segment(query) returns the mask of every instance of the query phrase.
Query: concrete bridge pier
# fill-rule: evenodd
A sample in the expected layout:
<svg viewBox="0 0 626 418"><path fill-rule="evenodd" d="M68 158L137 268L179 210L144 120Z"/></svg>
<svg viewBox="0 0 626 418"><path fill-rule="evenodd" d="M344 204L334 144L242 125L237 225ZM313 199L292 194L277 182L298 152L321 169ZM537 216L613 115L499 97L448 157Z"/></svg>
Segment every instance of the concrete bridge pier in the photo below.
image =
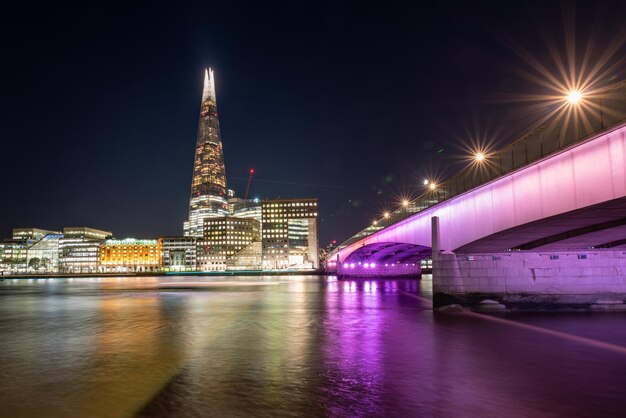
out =
<svg viewBox="0 0 626 418"><path fill-rule="evenodd" d="M439 218L432 217L433 303L435 308L452 304L471 306L481 306L481 302L488 300L497 302L512 310L559 310L626 311L626 249L587 249L560 251L516 251L496 253L458 253L442 250L440 244Z"/></svg>
<svg viewBox="0 0 626 418"><path fill-rule="evenodd" d="M482 300L491 300L496 301L513 310L563 310L626 311L626 250L589 249L585 250L553 251L523 251L496 253L468 254L440 253L437 262L433 262L433 296L435 308L454 303L469 306L478 306Z"/></svg>

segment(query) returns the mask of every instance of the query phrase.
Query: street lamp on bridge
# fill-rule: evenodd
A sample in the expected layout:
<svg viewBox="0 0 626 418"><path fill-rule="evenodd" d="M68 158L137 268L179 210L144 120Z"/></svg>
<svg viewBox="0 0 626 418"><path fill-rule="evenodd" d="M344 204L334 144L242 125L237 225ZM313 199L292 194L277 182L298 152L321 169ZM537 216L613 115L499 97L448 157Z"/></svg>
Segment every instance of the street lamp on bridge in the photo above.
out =
<svg viewBox="0 0 626 418"><path fill-rule="evenodd" d="M579 104L583 97L582 91L578 90L572 90L567 93L567 97L566 98L569 104L574 105L575 105Z"/></svg>

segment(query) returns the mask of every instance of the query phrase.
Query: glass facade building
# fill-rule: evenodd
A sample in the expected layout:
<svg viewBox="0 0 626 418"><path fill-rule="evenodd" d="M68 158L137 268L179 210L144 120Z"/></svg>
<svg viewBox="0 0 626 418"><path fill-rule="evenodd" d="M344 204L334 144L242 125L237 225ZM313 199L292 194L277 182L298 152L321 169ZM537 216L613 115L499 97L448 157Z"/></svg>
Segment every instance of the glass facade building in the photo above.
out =
<svg viewBox="0 0 626 418"><path fill-rule="evenodd" d="M30 246L27 251L27 271L30 273L39 273L43 274L50 273L55 273L59 271L59 249L60 241L64 236L61 234L48 234Z"/></svg>
<svg viewBox="0 0 626 418"><path fill-rule="evenodd" d="M267 200L262 202L262 229L263 269L269 270L282 269L319 269L319 250L317 218L318 214L317 199L299 199Z"/></svg>
<svg viewBox="0 0 626 418"><path fill-rule="evenodd" d="M184 236L203 237L204 219L209 218L228 216L228 196L221 138L217 109L214 78L212 69L208 69L205 73L205 77L197 136L191 190L188 220L184 223Z"/></svg>
<svg viewBox="0 0 626 418"><path fill-rule="evenodd" d="M262 222L262 205L259 199L252 199L230 198L229 201L229 208L231 216L242 218L248 218L255 219L259 222Z"/></svg>

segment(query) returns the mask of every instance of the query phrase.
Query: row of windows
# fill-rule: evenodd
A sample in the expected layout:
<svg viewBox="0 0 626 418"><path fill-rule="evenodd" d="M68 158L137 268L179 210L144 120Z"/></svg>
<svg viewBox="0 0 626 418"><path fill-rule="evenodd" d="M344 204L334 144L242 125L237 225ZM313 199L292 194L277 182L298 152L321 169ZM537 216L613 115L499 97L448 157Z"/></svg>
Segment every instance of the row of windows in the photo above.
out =
<svg viewBox="0 0 626 418"><path fill-rule="evenodd" d="M265 203L264 202L263 207L290 207L309 206L316 206L318 202L284 202L282 203Z"/></svg>

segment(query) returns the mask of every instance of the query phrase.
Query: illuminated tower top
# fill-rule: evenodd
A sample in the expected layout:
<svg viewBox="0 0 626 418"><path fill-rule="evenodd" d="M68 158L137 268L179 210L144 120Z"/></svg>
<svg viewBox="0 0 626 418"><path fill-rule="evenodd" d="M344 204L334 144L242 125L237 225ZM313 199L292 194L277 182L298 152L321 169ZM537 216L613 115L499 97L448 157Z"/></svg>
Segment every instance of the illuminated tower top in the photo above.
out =
<svg viewBox="0 0 626 418"><path fill-rule="evenodd" d="M213 71L210 67L209 69L205 69L204 88L203 87L202 103L209 99L215 103L216 103L216 95L215 90L214 75Z"/></svg>
<svg viewBox="0 0 626 418"><path fill-rule="evenodd" d="M209 68L205 72L204 84L203 91L199 124L197 136L197 144L208 142L221 143L221 137L217 110L215 84L213 70Z"/></svg>

